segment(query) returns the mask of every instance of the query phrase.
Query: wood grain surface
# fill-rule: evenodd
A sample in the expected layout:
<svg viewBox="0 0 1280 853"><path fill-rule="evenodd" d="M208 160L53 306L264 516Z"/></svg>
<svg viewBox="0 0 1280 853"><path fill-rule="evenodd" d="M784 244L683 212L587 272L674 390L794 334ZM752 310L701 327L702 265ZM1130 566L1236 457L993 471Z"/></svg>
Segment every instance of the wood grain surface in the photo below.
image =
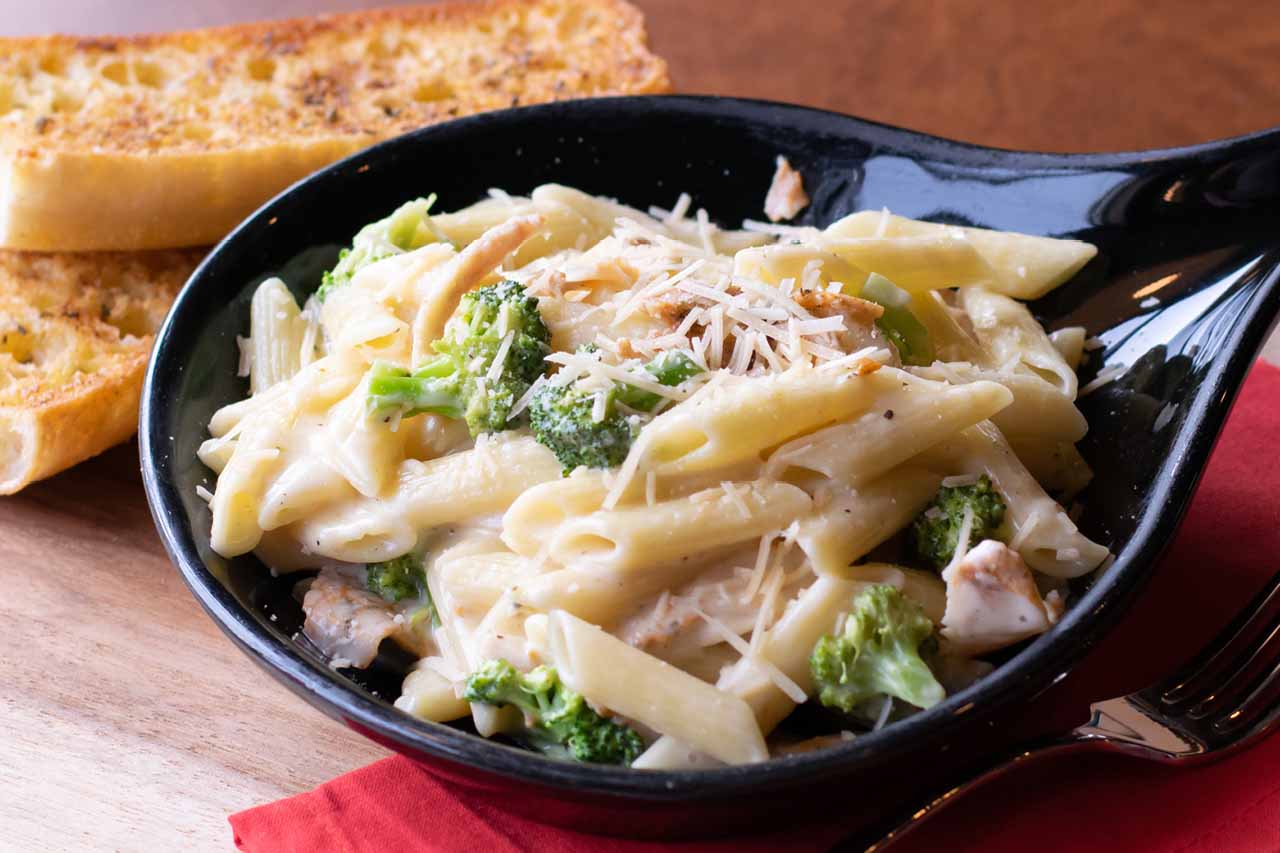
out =
<svg viewBox="0 0 1280 853"><path fill-rule="evenodd" d="M0 631L0 850L226 850L232 846L227 813L297 792L380 757L384 751L323 717L270 680L218 633L187 592L158 545L142 493L133 443L0 502ZM653 46L669 59L680 90L764 97L815 105L983 144L1065 151L1128 149L1186 144L1280 124L1273 45L1280 37L1280 6L1177 0L1046 3L1021 0L795 0L785 3L708 0L638 0L648 14ZM0 14L0 34L136 32L376 5L356 0L201 0L159 4L141 0L11 3Z"/></svg>

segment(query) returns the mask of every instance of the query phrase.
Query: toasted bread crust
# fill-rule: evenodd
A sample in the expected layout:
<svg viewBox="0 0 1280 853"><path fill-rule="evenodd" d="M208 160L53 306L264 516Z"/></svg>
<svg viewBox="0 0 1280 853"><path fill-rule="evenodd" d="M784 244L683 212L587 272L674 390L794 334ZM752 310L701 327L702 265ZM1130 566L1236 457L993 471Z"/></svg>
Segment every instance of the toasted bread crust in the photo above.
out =
<svg viewBox="0 0 1280 853"><path fill-rule="evenodd" d="M153 335L178 289L198 262L202 252L72 254L40 254L0 251L0 494L14 493L29 483L61 471L128 438L136 429L140 390Z"/></svg>
<svg viewBox="0 0 1280 853"><path fill-rule="evenodd" d="M266 198L316 168L377 141L448 118L496 108L591 95L664 92L670 88L665 63L648 51L641 14L622 0L491 0L481 3L408 7L152 36L88 39L65 36L0 40L0 245L31 250L134 249L206 244L219 238Z"/></svg>

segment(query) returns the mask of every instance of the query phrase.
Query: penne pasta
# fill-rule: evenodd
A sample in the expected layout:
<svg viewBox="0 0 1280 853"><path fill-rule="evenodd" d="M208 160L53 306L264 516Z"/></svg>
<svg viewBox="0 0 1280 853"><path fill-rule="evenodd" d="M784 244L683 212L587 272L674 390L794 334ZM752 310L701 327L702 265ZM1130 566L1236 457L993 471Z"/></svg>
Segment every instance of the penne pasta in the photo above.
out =
<svg viewBox="0 0 1280 853"><path fill-rule="evenodd" d="M898 237L924 237L950 233L962 235L1000 275L989 286L1005 295L1028 300L1038 298L1074 276L1097 252L1096 247L1081 241L1041 237L1017 233L923 222L878 211L862 211L846 217L831 225L825 233L837 238Z"/></svg>
<svg viewBox="0 0 1280 853"><path fill-rule="evenodd" d="M550 613L548 639L551 656L566 684L596 704L635 720L660 734L670 736L729 765L763 761L769 754L751 709L744 701L631 646L563 610Z"/></svg>
<svg viewBox="0 0 1280 853"><path fill-rule="evenodd" d="M1012 403L1012 394L1001 385L983 381L957 386L917 379L909 374L887 368L878 372L897 379L888 390L877 398L874 409L850 421L832 426L783 445L770 456L766 470L769 476L779 480L811 473L855 488L874 479L932 446L968 427L989 418Z"/></svg>
<svg viewBox="0 0 1280 853"><path fill-rule="evenodd" d="M825 505L799 522L795 539L818 573L846 577L849 565L902 529L929 503L941 481L941 476L922 468L903 467L890 472L858 489L837 491L829 497Z"/></svg>
<svg viewBox="0 0 1280 853"><path fill-rule="evenodd" d="M252 348L250 375L250 390L255 394L293 377L302 367L302 347L306 323L295 300L281 279L274 277L265 281L256 288L250 304L250 336Z"/></svg>
<svg viewBox="0 0 1280 853"><path fill-rule="evenodd" d="M998 274L964 237L947 232L922 236L896 237L841 238L831 234L829 229L822 241L823 247L854 267L883 275L901 288L914 293L951 287L990 285Z"/></svg>
<svg viewBox="0 0 1280 853"><path fill-rule="evenodd" d="M972 323L976 335L986 351L989 365L996 368L1018 363L1052 385L1067 398L1075 400L1078 382L1074 371L1025 306L1006 296L979 288L962 288L959 292L959 301Z"/></svg>
<svg viewBox="0 0 1280 853"><path fill-rule="evenodd" d="M811 509L812 501L803 490L785 483L729 484L651 506L623 507L565 520L547 542L548 555L561 565L611 572L623 576L660 564L756 538L773 529L785 527Z"/></svg>
<svg viewBox="0 0 1280 853"><path fill-rule="evenodd" d="M264 279L249 303L249 339L238 339L249 395L214 412L197 455L217 478L199 490L212 515L210 546L227 558L251 552L275 572L318 570L303 592L304 632L335 667L368 666L392 642L414 658L394 705L422 721L461 721L557 759L684 770L768 760L767 736L802 702L820 703L847 727L876 728L982 678L992 666L974 658L1050 629L1061 613L1072 579L1095 569L1110 552L1082 534L1049 494L1076 495L1091 475L1076 446L1089 427L1074 401L1087 332L1076 327L1048 335L1016 297L1036 296L1068 277L1093 255L1088 244L906 220L884 212L858 212L824 229L748 222L740 232L722 229L686 195L647 211L551 183L518 197L496 190L468 208L432 215L434 196L414 200L361 230L301 309L292 292L307 282ZM884 678L888 648L911 678Z"/></svg>
<svg viewBox="0 0 1280 853"><path fill-rule="evenodd" d="M652 421L633 450L640 471L654 470L659 475L704 471L762 458L764 452L793 438L864 412L896 392L898 373L886 370L861 376L841 372L825 373L809 370L798 370L764 377L739 380L715 386Z"/></svg>

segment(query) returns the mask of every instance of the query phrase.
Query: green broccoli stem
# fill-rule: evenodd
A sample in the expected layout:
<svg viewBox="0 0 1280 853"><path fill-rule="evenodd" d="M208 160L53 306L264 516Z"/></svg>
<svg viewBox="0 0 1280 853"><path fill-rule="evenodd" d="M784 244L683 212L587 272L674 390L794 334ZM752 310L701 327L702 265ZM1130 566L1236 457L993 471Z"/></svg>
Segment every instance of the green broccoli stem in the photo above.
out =
<svg viewBox="0 0 1280 853"><path fill-rule="evenodd" d="M894 284L882 275L872 273L861 288L860 297L883 307L883 315L875 321L877 326L894 344L904 363L914 365L930 365L934 359L934 348L927 329L911 310L911 295Z"/></svg>
<svg viewBox="0 0 1280 853"><path fill-rule="evenodd" d="M370 412L377 414L398 410L405 417L426 413L434 413L457 419L464 417L466 409L457 381L449 372L442 375L441 363L451 368L451 361L446 356L431 360L425 367L413 373L383 362L376 363L371 370L367 405Z"/></svg>

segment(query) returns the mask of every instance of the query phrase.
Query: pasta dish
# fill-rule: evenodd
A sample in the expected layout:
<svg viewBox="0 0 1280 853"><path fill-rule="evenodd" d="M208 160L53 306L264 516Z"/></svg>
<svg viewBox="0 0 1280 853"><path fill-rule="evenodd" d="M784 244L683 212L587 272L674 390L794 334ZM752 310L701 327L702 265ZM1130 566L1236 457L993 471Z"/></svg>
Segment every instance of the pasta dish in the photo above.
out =
<svg viewBox="0 0 1280 853"><path fill-rule="evenodd" d="M1046 333L1024 304L1069 279L1097 252L1086 243L916 221L881 211L859 211L823 229L753 222L726 231L683 195L671 210L632 208L564 186L543 185L524 198L500 193L453 213L431 213L434 198L416 199L362 229L305 302L294 297L316 283L267 278L252 294L248 337L239 340L248 396L215 412L198 456L218 476L209 501L212 548L226 557L253 552L275 572L306 572L298 587L307 637L336 668L367 667L389 641L416 657L395 707L423 720L471 720L476 730L566 760L670 769L756 762L858 736L937 703L992 671L991 654L1050 630L1065 610L1070 583L1109 562L1109 550L1079 532L1068 508L1091 474L1075 445L1085 434L1076 370L1090 343L1081 327ZM778 725L806 702L831 721L830 736L800 740ZM781 198L793 216L800 177L792 171Z"/></svg>

